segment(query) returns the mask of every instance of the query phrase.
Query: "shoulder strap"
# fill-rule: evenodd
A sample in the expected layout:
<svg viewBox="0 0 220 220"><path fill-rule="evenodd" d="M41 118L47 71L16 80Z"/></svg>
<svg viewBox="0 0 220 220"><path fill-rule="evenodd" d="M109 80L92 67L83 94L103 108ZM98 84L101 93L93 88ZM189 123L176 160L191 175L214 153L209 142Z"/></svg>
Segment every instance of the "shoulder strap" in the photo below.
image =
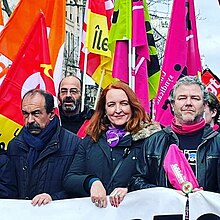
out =
<svg viewBox="0 0 220 220"><path fill-rule="evenodd" d="M110 180L108 184L107 188L109 188L115 176L122 164L125 159L129 154L130 153L130 149L128 147L126 148L125 149L122 157L119 161L113 172Z"/></svg>

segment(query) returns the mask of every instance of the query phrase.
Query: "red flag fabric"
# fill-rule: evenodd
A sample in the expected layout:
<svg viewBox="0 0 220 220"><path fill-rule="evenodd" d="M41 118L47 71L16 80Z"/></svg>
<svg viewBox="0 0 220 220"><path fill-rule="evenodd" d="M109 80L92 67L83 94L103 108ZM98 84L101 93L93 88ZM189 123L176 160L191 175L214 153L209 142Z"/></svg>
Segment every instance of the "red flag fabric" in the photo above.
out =
<svg viewBox="0 0 220 220"><path fill-rule="evenodd" d="M0 1L0 26L3 26L4 24L3 14L2 11L2 1ZM0 28L0 30L1 30L1 29Z"/></svg>
<svg viewBox="0 0 220 220"><path fill-rule="evenodd" d="M61 80L62 76L62 71L63 53L65 33L65 18L66 0L20 0L5 26L0 35L0 84L3 79L6 73L8 68L14 60L28 33L33 24L42 10L45 16L47 30L49 41L49 46L52 68L53 66L53 73L56 84Z"/></svg>
<svg viewBox="0 0 220 220"><path fill-rule="evenodd" d="M206 85L208 86L206 87L208 91L212 92L218 99L220 102L220 79L208 68L204 70L202 76L201 75L202 82Z"/></svg>
<svg viewBox="0 0 220 220"><path fill-rule="evenodd" d="M170 125L172 120L173 116L170 109L169 102L168 98L171 90L178 79L180 77L187 75L197 75L202 72L201 61L198 46L195 12L194 7L194 0L174 0L169 29L166 44L163 63L161 72L161 76L160 83L157 95L155 102L155 112L156 110L155 120L159 122L164 126Z"/></svg>
<svg viewBox="0 0 220 220"><path fill-rule="evenodd" d="M0 88L0 107L1 141L7 144L10 139L14 136L14 132L16 134L23 124L23 117L21 111L21 101L24 94L31 89L36 88L40 88L46 90L50 92L55 96L55 92L53 80L52 75L52 68L50 60L49 50L48 43L45 20L44 16L41 12L36 22L32 27L22 46L14 60L13 64L9 69L7 74Z"/></svg>

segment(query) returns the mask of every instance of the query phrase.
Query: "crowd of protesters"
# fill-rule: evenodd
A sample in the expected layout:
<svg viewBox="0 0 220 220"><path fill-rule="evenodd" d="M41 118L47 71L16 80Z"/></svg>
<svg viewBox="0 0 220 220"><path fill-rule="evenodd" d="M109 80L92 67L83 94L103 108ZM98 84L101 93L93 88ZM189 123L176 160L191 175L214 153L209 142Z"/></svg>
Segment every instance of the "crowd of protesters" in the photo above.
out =
<svg viewBox="0 0 220 220"><path fill-rule="evenodd" d="M174 189L183 195L201 190L205 190L216 193L220 192L220 151L219 118L220 104L215 95L207 91L205 87L196 76L186 76L179 79L171 91L169 100L174 116L170 126L162 128L158 123L153 121L145 111L132 89L125 83L118 81L107 86L102 92L95 110L85 108L81 112L81 80L74 76L69 76L61 80L58 93L59 118L55 113L54 98L51 94L40 89L34 89L27 92L22 98L21 109L24 120L24 126L18 135L10 141L6 149L0 148L0 198L19 199L30 199L33 205L44 205L53 200L70 198L91 197L91 202L98 207L103 208L110 204L115 207L119 206L128 192L153 187L166 187ZM190 174L184 182L179 183L172 174L169 165L178 156L180 171L191 170ZM83 136L79 135L79 130Z"/></svg>

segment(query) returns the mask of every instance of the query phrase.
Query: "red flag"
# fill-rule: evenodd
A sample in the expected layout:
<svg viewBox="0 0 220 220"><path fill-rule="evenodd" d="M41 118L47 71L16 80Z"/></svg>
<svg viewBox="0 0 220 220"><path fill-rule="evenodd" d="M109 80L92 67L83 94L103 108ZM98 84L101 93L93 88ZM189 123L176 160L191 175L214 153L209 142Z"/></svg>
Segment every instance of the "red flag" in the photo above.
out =
<svg viewBox="0 0 220 220"><path fill-rule="evenodd" d="M3 26L4 24L4 20L2 10L2 1L0 1L0 26Z"/></svg>
<svg viewBox="0 0 220 220"><path fill-rule="evenodd" d="M163 63L162 67L160 83L158 92L155 103L156 115L155 120L159 122L164 126L170 125L171 121L173 117L170 109L168 97L171 90L179 77L186 75L196 75L201 72L202 69L198 45L194 4L193 0L174 0L169 29L166 44Z"/></svg>
<svg viewBox="0 0 220 220"><path fill-rule="evenodd" d="M22 97L25 93L31 89L36 88L40 88L46 90L50 92L55 96L54 85L52 75L52 66L51 66L46 28L45 20L44 16L41 12L36 22L32 27L25 40L17 55L14 60L13 64L9 69L7 74L0 88L0 98L1 102L0 106L1 142L7 143L21 127L23 124L23 117L21 111L21 103Z"/></svg>
<svg viewBox="0 0 220 220"><path fill-rule="evenodd" d="M49 46L52 68L53 66L53 74L57 84L62 77L63 48L64 48L65 22L65 18L66 0L38 0L34 1L26 0L20 0L7 23L0 36L0 81L2 81L7 71L7 67L13 62L30 29L41 11L44 13L46 22L47 30L49 41Z"/></svg>
<svg viewBox="0 0 220 220"><path fill-rule="evenodd" d="M201 78L203 83L206 85L208 86L206 87L208 91L212 92L218 99L220 102L220 79L208 68L204 70Z"/></svg>

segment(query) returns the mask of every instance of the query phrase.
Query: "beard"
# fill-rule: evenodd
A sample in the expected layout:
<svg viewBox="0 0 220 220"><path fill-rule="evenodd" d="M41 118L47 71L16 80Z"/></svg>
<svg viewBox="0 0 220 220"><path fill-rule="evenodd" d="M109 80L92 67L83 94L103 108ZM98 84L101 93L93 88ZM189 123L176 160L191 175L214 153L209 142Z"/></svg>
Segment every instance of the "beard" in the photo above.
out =
<svg viewBox="0 0 220 220"><path fill-rule="evenodd" d="M179 113L175 112L175 116L180 122L181 120L183 124L188 124L188 125L197 123L202 120L200 119L203 118L203 112L201 112L203 111L199 112L196 114L197 113L192 114L186 113L188 114L177 112Z"/></svg>
<svg viewBox="0 0 220 220"><path fill-rule="evenodd" d="M41 133L42 129L38 123L34 122L32 123L28 123L26 126L27 130L33 135L39 135L37 134Z"/></svg>
<svg viewBox="0 0 220 220"><path fill-rule="evenodd" d="M62 108L64 112L69 113L73 113L77 112L80 107L81 101L82 100L78 99L76 100L71 97L67 97L63 100L62 104Z"/></svg>

